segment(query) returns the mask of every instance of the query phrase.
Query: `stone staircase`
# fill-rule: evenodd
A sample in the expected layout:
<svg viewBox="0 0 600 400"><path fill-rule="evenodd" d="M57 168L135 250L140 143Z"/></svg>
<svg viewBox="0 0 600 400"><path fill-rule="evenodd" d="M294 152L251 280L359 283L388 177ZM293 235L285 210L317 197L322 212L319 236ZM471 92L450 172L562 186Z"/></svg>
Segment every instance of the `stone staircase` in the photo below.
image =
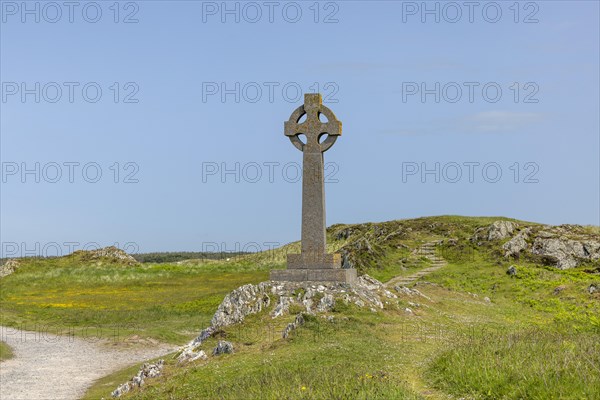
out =
<svg viewBox="0 0 600 400"><path fill-rule="evenodd" d="M424 256L432 262L431 266L423 269L411 275L405 276L400 276L393 278L384 285L387 287L392 287L396 285L406 286L431 273L447 265L447 263L445 259L437 255L435 250L437 243L435 242L428 242L419 247L416 255Z"/></svg>

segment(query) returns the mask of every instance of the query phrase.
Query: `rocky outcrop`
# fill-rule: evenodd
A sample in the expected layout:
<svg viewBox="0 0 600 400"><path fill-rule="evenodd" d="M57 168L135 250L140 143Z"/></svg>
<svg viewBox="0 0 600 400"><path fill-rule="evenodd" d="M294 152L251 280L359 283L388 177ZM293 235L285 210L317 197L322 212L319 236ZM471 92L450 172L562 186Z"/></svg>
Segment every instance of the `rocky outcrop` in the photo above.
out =
<svg viewBox="0 0 600 400"><path fill-rule="evenodd" d="M373 310L383 309L386 299L395 299L396 295L385 289L382 283L367 275L359 276L355 284L346 284L340 283L322 284L306 282L263 282L256 285L244 285L228 294L218 308L211 321L212 328L223 327L242 322L247 315L259 313L273 304L270 314L272 318L277 318L287 313L291 305L297 305L305 312L311 314L327 312L334 308L337 301L354 304L360 307L368 307Z"/></svg>
<svg viewBox="0 0 600 400"><path fill-rule="evenodd" d="M177 359L179 363L190 362L195 361L200 359L205 361L208 357L204 351L200 349L196 351L195 352L193 348L186 348L181 352L177 358Z"/></svg>
<svg viewBox="0 0 600 400"><path fill-rule="evenodd" d="M483 240L487 241L498 240L502 240L510 237L519 225L513 222L509 221L498 220L498 221L493 222L490 226L477 228L474 234L470 240L473 242L479 242Z"/></svg>
<svg viewBox="0 0 600 400"><path fill-rule="evenodd" d="M227 295L219 306L211 321L211 326L216 327L228 326L233 324L243 322L245 317L250 314L255 314L261 311L270 305L271 300L268 293L270 287L268 282L263 282L257 285L250 284L239 287Z"/></svg>
<svg viewBox="0 0 600 400"><path fill-rule="evenodd" d="M127 382L121 385L115 390L111 393L112 397L119 397L124 394L130 391L134 388L138 388L144 385L145 379L150 378L154 378L160 375L164 364L164 360L160 360L156 363L148 364L143 364L138 373Z"/></svg>
<svg viewBox="0 0 600 400"><path fill-rule="evenodd" d="M217 345L213 350L212 355L229 354L230 354L234 352L234 347L232 343L227 341L219 341Z"/></svg>
<svg viewBox="0 0 600 400"><path fill-rule="evenodd" d="M337 240L346 240L354 233L354 229L352 227L348 227L340 230L334 234L334 238Z"/></svg>
<svg viewBox="0 0 600 400"><path fill-rule="evenodd" d="M489 227L487 240L502 240L508 238L515 230L519 225L515 223L510 221L496 221Z"/></svg>
<svg viewBox="0 0 600 400"><path fill-rule="evenodd" d="M332 310L338 301L347 304L353 304L359 307L366 307L373 311L384 308L385 304L389 304L398 297L386 289L382 283L367 275L362 275L352 284L337 283L285 282L263 282L256 285L248 284L235 289L227 295L219 306L211 321L211 326L202 330L199 336L181 348L179 358L180 362L195 360L202 357L200 348L203 343L217 332L220 328L243 322L248 315L268 311L271 318L278 318L289 313L289 309L293 305L303 313L310 314L325 313ZM295 322L290 324L284 329L282 336L287 337L291 331L304 323L304 318L297 316Z"/></svg>
<svg viewBox="0 0 600 400"><path fill-rule="evenodd" d="M540 257L547 263L551 263L560 269L567 269L576 267L584 261L595 261L600 260L600 237L584 227L576 225L562 225L558 226L538 225L527 226L519 230L519 225L509 221L496 221L487 227L477 228L470 240L480 245L485 241L496 241L509 239L501 246L506 258L513 257L517 258L524 254Z"/></svg>
<svg viewBox="0 0 600 400"><path fill-rule="evenodd" d="M0 266L0 278L11 274L17 270L21 265L20 261L16 259L8 259L4 264Z"/></svg>
<svg viewBox="0 0 600 400"><path fill-rule="evenodd" d="M95 250L79 250L74 252L69 256L78 258L84 261L118 263L128 265L136 265L140 264L136 259L122 250L114 246L107 247Z"/></svg>
<svg viewBox="0 0 600 400"><path fill-rule="evenodd" d="M592 240L582 241L575 240L562 237L553 237L547 238L539 237L534 240L532 248L532 253L544 257L554 263L558 269L567 269L576 267L579 263L578 260L598 260L600 257L600 243Z"/></svg>
<svg viewBox="0 0 600 400"><path fill-rule="evenodd" d="M511 239L502 246L505 251L504 257L518 257L522 251L528 249L529 245L527 242L531 229L527 228L518 233Z"/></svg>

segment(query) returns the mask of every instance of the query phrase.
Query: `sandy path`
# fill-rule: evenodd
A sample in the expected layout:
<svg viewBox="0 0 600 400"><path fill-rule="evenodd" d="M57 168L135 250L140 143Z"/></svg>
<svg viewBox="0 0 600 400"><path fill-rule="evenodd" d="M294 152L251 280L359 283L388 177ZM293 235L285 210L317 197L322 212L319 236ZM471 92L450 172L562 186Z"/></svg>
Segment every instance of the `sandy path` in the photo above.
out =
<svg viewBox="0 0 600 400"><path fill-rule="evenodd" d="M57 336L43 332L41 333L22 331L6 327L0 327L0 340L4 341L13 349L14 358L0 363L0 400L53 400L76 399L82 396L90 385L96 380L119 369L163 355L175 350L175 346L160 344L149 344L126 346L122 343L103 341L76 338L65 336Z"/></svg>

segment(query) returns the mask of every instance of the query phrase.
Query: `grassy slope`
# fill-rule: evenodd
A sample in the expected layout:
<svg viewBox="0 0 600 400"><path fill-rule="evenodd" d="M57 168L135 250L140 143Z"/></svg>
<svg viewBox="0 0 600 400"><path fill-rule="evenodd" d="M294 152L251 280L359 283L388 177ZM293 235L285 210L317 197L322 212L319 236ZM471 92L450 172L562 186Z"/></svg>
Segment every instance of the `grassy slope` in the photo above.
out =
<svg viewBox="0 0 600 400"><path fill-rule="evenodd" d="M83 264L75 256L52 259L33 259L25 261L19 271L0 280L0 294L1 324L31 330L42 329L51 333L69 332L79 336L94 336L122 340L131 335L137 335L174 343L182 343L195 334L198 327L207 325L214 311L226 293L241 285L266 279L269 273L264 269L250 270L243 264L231 265L225 269L221 263L208 261L194 266L155 264L125 267L117 264Z"/></svg>
<svg viewBox="0 0 600 400"><path fill-rule="evenodd" d="M452 290L436 285L420 285L419 289L430 298L402 298L399 308L376 314L367 311L337 306L332 324L321 318L314 319L290 340L280 339L280 333L290 318L273 321L266 315L259 315L238 326L225 329L221 335L236 344L237 354L213 358L183 368L170 359L164 376L127 398L143 399L166 398L184 399L205 398L236 399L240 398L293 399L334 398L447 398L451 395L470 398L549 398L600 399L600 376L597 369L600 364L600 331L591 320L582 320L577 316L586 309L598 314L598 297L593 304L584 294L575 300L567 296L558 299L575 307L567 322L559 314L534 307L514 296L523 290L542 296L546 289L533 289L527 279L511 279L501 272L503 280L498 279L502 288L492 292L487 283L480 287L477 298L468 293L500 267L489 264L469 274L454 275L456 266L448 266L449 279L441 270L433 280L448 280L452 282ZM86 397L91 399L106 394L97 387ZM207 353L215 345L215 339L203 345ZM409 315L402 311L404 307L411 307L417 315ZM493 299L491 304L483 300L486 293ZM417 308L409 302L421 304Z"/></svg>
<svg viewBox="0 0 600 400"><path fill-rule="evenodd" d="M411 251L427 241L450 237L459 239L459 245L439 249L450 264L426 278L437 285L419 285L419 289L431 299L401 297L399 306L378 314L337 305L333 323L314 317L289 340L281 340L280 331L293 317L274 320L263 314L248 319L243 325L228 328L221 334L236 345L237 354L218 357L183 368L168 359L164 376L148 384L142 391L126 397L147 399L160 398L447 398L454 395L470 398L600 398L600 322L600 296L592 297L584 290L595 279L579 270L561 271L525 260L518 262L519 276L511 279L504 273L510 262L502 259L494 246L473 247L467 240L477 227L487 225L499 218L434 217L377 224L337 225L328 230L331 250L351 249L359 268L381 279L414 272L428 264ZM265 280L268 268L282 266L285 253L298 251L295 243L278 251L239 258L233 261L191 262L181 265L147 265L125 269L114 265L78 267L76 260L36 261L1 281L2 323L61 321L75 326L135 323L134 333L180 343L194 336L207 322L225 293L241 284ZM101 379L90 391L86 398L108 397L110 391L137 371L137 366ZM351 227L356 235L346 239L339 233ZM552 290L562 284L566 288L555 296ZM204 345L209 353L216 338ZM405 306L414 309L414 316L404 312ZM484 302L484 295L492 299L491 303Z"/></svg>

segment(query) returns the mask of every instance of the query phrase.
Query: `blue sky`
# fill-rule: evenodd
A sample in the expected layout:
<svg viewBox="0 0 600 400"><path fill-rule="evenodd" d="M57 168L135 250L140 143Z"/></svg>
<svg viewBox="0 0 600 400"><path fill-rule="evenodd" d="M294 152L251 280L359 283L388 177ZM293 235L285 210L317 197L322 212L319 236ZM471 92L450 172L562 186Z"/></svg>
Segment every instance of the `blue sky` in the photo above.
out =
<svg viewBox="0 0 600 400"><path fill-rule="evenodd" d="M61 3L21 2L3 2L0 44L2 193L1 198L2 256L50 253L91 245L130 244L129 250L144 252L214 249L215 242L227 250L300 239L301 183L293 178L302 158L283 133L283 123L301 102L301 94L318 90L343 124L343 135L327 154L327 224L377 221L445 214L504 216L546 223L600 224L599 128L599 7L596 1L490 2L478 2L472 11L461 3L427 2L382 1L306 2L226 2L181 1L97 2L76 2L71 11Z"/></svg>

